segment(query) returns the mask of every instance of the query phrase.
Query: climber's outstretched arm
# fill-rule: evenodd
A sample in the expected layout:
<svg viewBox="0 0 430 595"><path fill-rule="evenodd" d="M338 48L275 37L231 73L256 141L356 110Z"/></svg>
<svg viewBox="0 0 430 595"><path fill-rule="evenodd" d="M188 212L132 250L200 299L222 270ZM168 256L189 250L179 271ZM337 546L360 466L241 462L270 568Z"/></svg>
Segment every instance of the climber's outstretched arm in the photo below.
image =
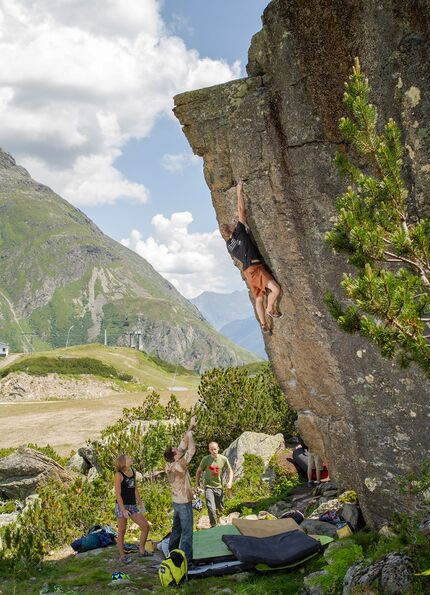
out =
<svg viewBox="0 0 430 595"><path fill-rule="evenodd" d="M246 223L246 212L244 199L243 182L241 179L236 186L237 198L238 217L240 222L245 225Z"/></svg>

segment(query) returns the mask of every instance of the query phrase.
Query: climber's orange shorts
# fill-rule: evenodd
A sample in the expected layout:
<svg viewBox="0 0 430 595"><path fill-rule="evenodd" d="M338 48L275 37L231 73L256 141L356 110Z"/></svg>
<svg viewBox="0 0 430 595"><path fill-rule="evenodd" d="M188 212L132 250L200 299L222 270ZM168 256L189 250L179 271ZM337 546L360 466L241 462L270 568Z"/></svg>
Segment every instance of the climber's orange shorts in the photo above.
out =
<svg viewBox="0 0 430 595"><path fill-rule="evenodd" d="M267 286L270 281L274 281L273 277L267 270L262 263L258 264L252 265L246 269L243 273L247 282L249 288L254 298L255 299L261 296L264 296L267 292Z"/></svg>

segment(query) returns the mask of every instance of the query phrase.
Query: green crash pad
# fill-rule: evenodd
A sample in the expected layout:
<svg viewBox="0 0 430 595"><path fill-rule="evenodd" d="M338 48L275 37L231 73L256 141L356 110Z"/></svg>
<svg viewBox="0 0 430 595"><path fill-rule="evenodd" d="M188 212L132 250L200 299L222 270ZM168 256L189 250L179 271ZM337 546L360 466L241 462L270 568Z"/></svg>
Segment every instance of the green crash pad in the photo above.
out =
<svg viewBox="0 0 430 595"><path fill-rule="evenodd" d="M239 531L233 524L227 524L193 532L193 561L196 563L202 563L206 561L218 561L235 560L235 557L222 540L222 535L240 535Z"/></svg>
<svg viewBox="0 0 430 595"><path fill-rule="evenodd" d="M322 546L325 546L329 544L334 541L334 538L332 537L327 536L323 535L315 535L314 538L319 540Z"/></svg>

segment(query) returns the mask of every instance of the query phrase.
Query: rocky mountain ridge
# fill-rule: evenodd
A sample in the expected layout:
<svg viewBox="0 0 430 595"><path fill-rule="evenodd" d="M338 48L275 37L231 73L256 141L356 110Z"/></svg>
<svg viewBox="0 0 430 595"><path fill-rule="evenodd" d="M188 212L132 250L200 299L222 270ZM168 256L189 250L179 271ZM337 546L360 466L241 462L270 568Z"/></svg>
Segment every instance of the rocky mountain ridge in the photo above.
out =
<svg viewBox="0 0 430 595"><path fill-rule="evenodd" d="M324 304L324 293L329 289L340 295L339 287L343 272L349 269L344 256L332 252L323 239L331 225L335 200L345 187L332 161L339 145L348 150L338 130L338 119L346 113L342 101L343 87L357 55L372 87L372 99L383 123L391 116L399 123L407 153L405 176L411 191L410 211L428 216L430 209L428 186L430 166L429 126L430 100L427 91L430 85L430 1L388 0L367 3L350 0L272 0L263 14L263 29L254 36L249 53L248 78L176 96L174 110L195 153L204 158L204 170L219 223L233 220L235 208L235 182L242 177L246 184L248 224L263 256L283 288L283 319L275 323L273 337L265 337L266 348L276 374L291 405L299 412L298 425L311 449L323 454L338 485L355 487L367 522L377 526L390 519L394 510L413 510L413 498L400 492L398 476L417 468L420 461L430 458L428 380L415 367L405 370L385 359L365 339L341 333Z"/></svg>
<svg viewBox="0 0 430 595"><path fill-rule="evenodd" d="M130 333L141 332L141 348L167 361L180 364L200 372L211 367L241 364L255 360L254 356L235 346L209 326L196 309L144 259L105 235L80 211L45 186L34 181L26 170L18 165L10 154L0 150L0 340L10 343L12 350L20 351L29 350L32 340L37 350L64 346L69 338L69 345L103 341L106 328L109 344L128 345Z"/></svg>

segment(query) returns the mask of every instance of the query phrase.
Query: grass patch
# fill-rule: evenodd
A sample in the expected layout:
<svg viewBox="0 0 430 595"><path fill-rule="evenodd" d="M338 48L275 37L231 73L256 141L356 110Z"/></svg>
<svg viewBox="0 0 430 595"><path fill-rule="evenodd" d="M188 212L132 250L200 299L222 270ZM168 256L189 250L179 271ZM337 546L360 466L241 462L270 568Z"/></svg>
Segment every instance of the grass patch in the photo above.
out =
<svg viewBox="0 0 430 595"><path fill-rule="evenodd" d="M117 379L124 381L133 381L133 376L120 372L114 367L104 363L96 359L87 357L79 358L70 358L38 356L23 359L1 370L0 371L0 378L3 378L12 372L24 372L31 375L43 376L52 373L77 376L85 374L97 376L102 378Z"/></svg>

